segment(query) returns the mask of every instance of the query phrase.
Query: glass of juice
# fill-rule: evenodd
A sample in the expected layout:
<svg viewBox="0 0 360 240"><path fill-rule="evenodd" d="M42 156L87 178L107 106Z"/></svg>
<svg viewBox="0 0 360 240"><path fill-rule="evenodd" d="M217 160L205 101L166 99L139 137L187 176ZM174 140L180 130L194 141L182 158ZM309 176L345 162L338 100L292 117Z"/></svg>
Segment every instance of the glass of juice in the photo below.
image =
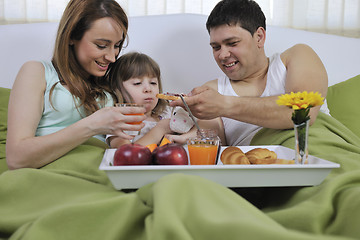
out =
<svg viewBox="0 0 360 240"><path fill-rule="evenodd" d="M117 107L144 107L144 105L133 103L118 103L114 105ZM129 124L137 125L135 124L140 124L143 122L130 122ZM128 115L144 115L144 113L136 113L134 114L125 114Z"/></svg>
<svg viewBox="0 0 360 240"><path fill-rule="evenodd" d="M188 151L190 160L190 165L215 165L216 163L218 153L219 143L220 142L218 138L201 138L197 137L195 138L190 138L187 142Z"/></svg>
<svg viewBox="0 0 360 240"><path fill-rule="evenodd" d="M115 106L118 107L144 107L143 105L134 103L116 103ZM141 132L139 131L124 131L125 133L129 135L134 136L138 135ZM141 124L141 120L140 122L131 122L128 124L138 125L136 124ZM128 115L144 115L144 113L135 113L133 114L125 114Z"/></svg>

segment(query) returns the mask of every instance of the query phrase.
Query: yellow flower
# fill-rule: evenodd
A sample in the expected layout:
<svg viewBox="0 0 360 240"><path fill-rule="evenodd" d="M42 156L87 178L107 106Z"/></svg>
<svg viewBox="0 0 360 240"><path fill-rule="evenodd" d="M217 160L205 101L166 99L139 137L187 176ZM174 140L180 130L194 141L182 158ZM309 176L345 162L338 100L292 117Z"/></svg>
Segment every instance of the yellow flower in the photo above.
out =
<svg viewBox="0 0 360 240"><path fill-rule="evenodd" d="M283 105L293 109L294 111L292 115L292 119L295 124L299 124L304 122L310 119L309 114L309 112L310 108L315 106L322 105L323 103L324 98L317 92L309 92L309 93L306 91L302 92L298 92L296 93L292 92L289 94L284 94L278 97L277 101L276 101L278 105Z"/></svg>
<svg viewBox="0 0 360 240"><path fill-rule="evenodd" d="M292 92L289 94L284 94L278 97L277 104L280 105L284 105L291 108L295 110L301 109L305 109L324 104L323 103L323 99L319 93L317 92L309 92L309 93L306 91L302 92L298 92L296 93Z"/></svg>

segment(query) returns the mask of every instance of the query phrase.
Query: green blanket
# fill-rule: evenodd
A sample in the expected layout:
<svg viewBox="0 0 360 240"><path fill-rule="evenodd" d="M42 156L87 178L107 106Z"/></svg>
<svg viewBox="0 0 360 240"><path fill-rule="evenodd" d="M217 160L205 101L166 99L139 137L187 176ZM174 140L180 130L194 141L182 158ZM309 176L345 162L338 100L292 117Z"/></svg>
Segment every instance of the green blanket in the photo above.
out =
<svg viewBox="0 0 360 240"><path fill-rule="evenodd" d="M0 175L0 238L21 239L150 239L162 240L211 239L358 239L360 234L360 139L338 121L321 113L315 124L310 127L309 146L310 154L341 164L341 168L333 170L323 183L318 186L311 187L253 188L248 191L258 191L262 205L261 210L232 190L200 177L181 174L168 175L153 183L131 192L118 191L113 188L105 173L98 169L106 146L93 139L75 149L63 157L41 169L25 169L6 171ZM279 131L264 129L255 136L252 145L283 145L292 149L294 144L293 131ZM248 189L242 189L238 192L243 192Z"/></svg>

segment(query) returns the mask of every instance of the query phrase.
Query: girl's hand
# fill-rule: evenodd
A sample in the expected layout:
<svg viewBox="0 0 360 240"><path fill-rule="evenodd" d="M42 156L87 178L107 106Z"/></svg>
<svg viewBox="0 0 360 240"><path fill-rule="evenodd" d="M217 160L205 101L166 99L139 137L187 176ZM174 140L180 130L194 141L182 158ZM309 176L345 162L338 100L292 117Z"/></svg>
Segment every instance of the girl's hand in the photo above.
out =
<svg viewBox="0 0 360 240"><path fill-rule="evenodd" d="M166 134L165 137L171 141L172 142L173 142L184 145L185 144L187 144L187 140L192 137L196 137L196 133L195 131L191 131L189 132L184 134L178 135L170 134Z"/></svg>

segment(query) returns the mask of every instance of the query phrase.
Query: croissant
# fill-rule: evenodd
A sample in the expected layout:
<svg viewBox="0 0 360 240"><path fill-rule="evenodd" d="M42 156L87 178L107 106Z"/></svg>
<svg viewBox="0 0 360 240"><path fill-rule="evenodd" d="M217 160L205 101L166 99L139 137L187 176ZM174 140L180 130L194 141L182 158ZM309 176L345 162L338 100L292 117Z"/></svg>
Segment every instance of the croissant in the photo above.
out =
<svg viewBox="0 0 360 240"><path fill-rule="evenodd" d="M249 160L248 159L244 153L240 148L232 146L230 146L223 151L220 157L220 161L221 160L223 164L250 164Z"/></svg>
<svg viewBox="0 0 360 240"><path fill-rule="evenodd" d="M273 164L275 163L277 159L277 155L275 152L265 148L256 148L249 151L245 154L251 164Z"/></svg>
<svg viewBox="0 0 360 240"><path fill-rule="evenodd" d="M223 164L294 164L294 160L279 159L278 160L277 155L275 152L265 148L255 148L245 153L239 148L234 146L230 146L223 150L222 155L221 153L220 160L221 160Z"/></svg>
<svg viewBox="0 0 360 240"><path fill-rule="evenodd" d="M295 161L294 160L280 159L275 159L277 160L273 163L276 164L295 164Z"/></svg>

